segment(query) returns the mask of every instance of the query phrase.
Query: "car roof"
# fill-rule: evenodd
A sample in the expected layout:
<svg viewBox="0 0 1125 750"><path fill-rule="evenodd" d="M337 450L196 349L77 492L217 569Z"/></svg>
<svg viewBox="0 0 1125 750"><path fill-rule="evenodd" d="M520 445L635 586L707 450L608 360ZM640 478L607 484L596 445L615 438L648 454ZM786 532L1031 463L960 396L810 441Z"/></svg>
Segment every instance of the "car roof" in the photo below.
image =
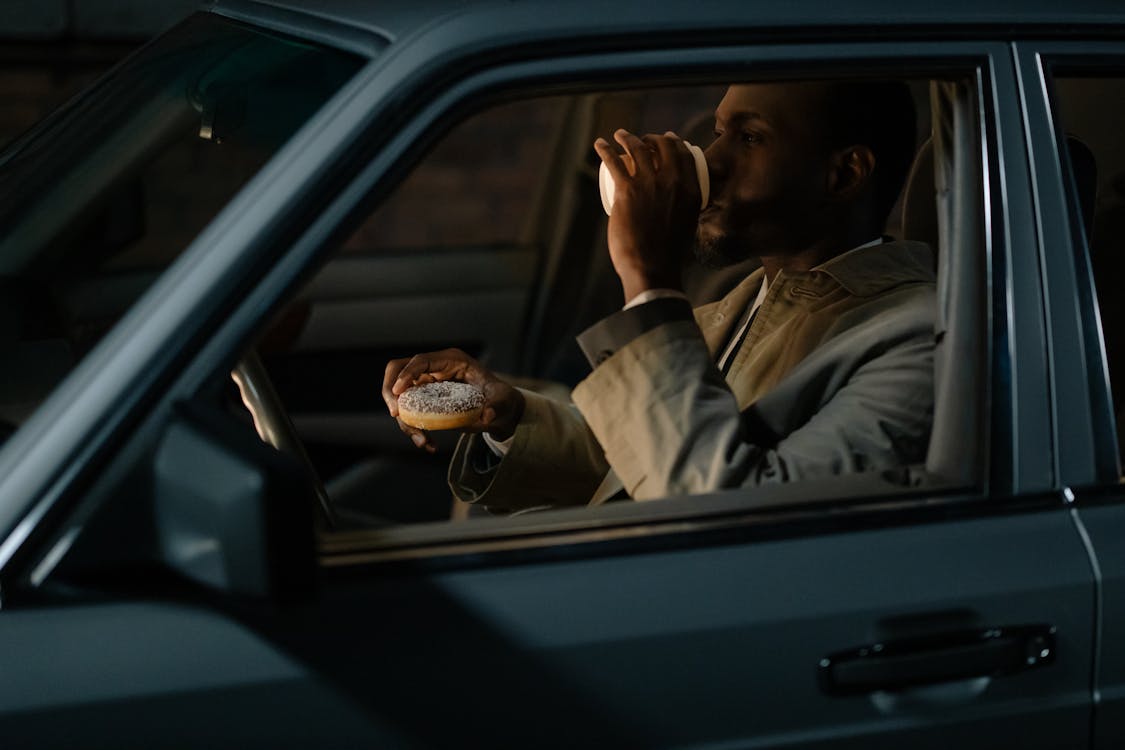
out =
<svg viewBox="0 0 1125 750"><path fill-rule="evenodd" d="M654 0L619 0L610 6L600 0L383 0L213 0L205 4L220 12L229 11L245 17L274 12L304 14L331 23L376 33L391 43L448 23L479 37L565 38L571 36L605 36L715 29L756 31L808 29L833 34L907 27L957 31L990 29L1001 32L1058 34L1074 28L1097 29L1102 33L1120 33L1125 27L1125 4L1117 0L950 0L943 2L904 2L900 0L787 0L692 0L683 3Z"/></svg>

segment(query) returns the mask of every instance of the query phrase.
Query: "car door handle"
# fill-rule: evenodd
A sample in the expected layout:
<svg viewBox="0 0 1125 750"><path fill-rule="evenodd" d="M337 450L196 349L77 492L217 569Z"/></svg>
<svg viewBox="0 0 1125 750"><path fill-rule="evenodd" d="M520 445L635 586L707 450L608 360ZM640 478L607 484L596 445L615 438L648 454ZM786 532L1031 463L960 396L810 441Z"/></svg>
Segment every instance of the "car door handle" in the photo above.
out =
<svg viewBox="0 0 1125 750"><path fill-rule="evenodd" d="M963 631L877 643L831 654L821 659L818 670L821 690L830 695L853 695L884 691L899 691L911 687L981 677L992 677L1012 674L1051 663L1054 659L1056 628L1048 625L1026 625Z"/></svg>

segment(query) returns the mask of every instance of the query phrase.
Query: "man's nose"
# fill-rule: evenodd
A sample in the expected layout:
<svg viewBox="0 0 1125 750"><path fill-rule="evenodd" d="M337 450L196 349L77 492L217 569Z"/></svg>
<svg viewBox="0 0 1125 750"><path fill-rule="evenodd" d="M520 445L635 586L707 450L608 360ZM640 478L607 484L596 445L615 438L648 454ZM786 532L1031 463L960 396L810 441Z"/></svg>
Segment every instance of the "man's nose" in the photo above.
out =
<svg viewBox="0 0 1125 750"><path fill-rule="evenodd" d="M717 139L705 149L704 156L707 164L711 187L711 192L713 196L718 192L728 175L728 160L721 143L721 139Z"/></svg>

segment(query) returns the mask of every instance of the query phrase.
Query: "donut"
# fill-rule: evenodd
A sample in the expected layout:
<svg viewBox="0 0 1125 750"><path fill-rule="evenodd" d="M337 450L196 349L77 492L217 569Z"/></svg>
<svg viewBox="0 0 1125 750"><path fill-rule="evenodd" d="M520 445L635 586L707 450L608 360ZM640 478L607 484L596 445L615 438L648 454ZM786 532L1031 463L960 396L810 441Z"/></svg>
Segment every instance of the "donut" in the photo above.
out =
<svg viewBox="0 0 1125 750"><path fill-rule="evenodd" d="M463 428L474 423L479 419L484 403L484 396L478 388L469 384L453 381L431 382L409 388L398 397L399 418L406 424L423 430L442 430Z"/></svg>

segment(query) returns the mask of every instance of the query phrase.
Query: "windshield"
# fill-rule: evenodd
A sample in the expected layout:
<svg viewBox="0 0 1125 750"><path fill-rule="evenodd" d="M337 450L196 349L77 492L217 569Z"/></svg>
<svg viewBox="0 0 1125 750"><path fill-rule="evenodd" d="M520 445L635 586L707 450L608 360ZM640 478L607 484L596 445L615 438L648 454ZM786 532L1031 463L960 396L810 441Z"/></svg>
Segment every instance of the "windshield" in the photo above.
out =
<svg viewBox="0 0 1125 750"><path fill-rule="evenodd" d="M362 64L362 58L269 33L209 14L197 14L138 52L0 154L0 363L0 439L15 429L235 194Z"/></svg>

